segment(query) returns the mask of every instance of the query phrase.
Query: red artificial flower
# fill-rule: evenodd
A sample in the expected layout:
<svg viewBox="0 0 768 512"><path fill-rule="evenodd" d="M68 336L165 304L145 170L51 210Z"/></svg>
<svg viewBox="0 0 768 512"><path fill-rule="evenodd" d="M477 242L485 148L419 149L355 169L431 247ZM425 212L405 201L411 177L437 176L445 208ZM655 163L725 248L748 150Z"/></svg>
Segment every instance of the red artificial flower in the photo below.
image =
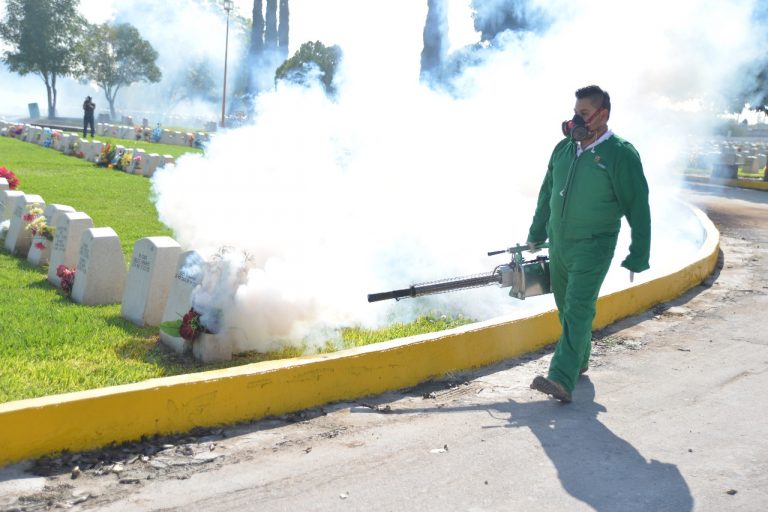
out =
<svg viewBox="0 0 768 512"><path fill-rule="evenodd" d="M66 294L69 295L71 292L75 278L76 270L73 266L71 269L62 264L57 267L57 275L60 279L61 290Z"/></svg>
<svg viewBox="0 0 768 512"><path fill-rule="evenodd" d="M184 340L193 341L202 333L206 333L210 332L202 323L200 320L201 314L192 308L182 317L182 323L179 329L179 333Z"/></svg>
<svg viewBox="0 0 768 512"><path fill-rule="evenodd" d="M45 244L41 242L36 242L35 245L36 248L41 251L44 251L46 248Z"/></svg>
<svg viewBox="0 0 768 512"><path fill-rule="evenodd" d="M4 167L0 167L0 178L5 178L8 182L10 191L17 188L19 184L19 180L13 172Z"/></svg>

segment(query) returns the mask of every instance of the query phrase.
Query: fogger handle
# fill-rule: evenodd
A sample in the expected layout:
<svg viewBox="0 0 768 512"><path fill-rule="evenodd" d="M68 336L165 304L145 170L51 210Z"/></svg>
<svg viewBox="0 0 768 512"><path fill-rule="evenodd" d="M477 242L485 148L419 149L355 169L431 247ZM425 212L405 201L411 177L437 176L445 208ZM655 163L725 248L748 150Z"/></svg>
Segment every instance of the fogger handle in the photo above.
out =
<svg viewBox="0 0 768 512"><path fill-rule="evenodd" d="M503 250L491 251L486 254L490 256L506 253L513 253L530 250L530 244L525 244L523 245L517 245ZM549 244L545 243L537 244L536 248L547 248Z"/></svg>

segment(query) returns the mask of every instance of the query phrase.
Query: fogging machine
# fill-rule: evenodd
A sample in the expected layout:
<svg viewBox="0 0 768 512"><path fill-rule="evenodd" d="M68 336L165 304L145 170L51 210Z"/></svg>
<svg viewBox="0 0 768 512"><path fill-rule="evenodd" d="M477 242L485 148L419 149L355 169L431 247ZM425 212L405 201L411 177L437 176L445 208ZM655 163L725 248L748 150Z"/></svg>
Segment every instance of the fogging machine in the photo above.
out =
<svg viewBox="0 0 768 512"><path fill-rule="evenodd" d="M368 294L368 302L374 302L392 299L398 300L409 297L413 298L421 296L479 287L497 283L502 288L510 287L509 296L522 300L527 297L551 293L549 259L548 255L542 255L526 260L521 253L532 250L530 245L518 245L502 250L487 252L488 256L510 253L512 258L509 263L498 265L489 273L479 274L468 276L448 278L425 283L412 285L407 288L385 292ZM549 244L540 244L536 248L547 248Z"/></svg>

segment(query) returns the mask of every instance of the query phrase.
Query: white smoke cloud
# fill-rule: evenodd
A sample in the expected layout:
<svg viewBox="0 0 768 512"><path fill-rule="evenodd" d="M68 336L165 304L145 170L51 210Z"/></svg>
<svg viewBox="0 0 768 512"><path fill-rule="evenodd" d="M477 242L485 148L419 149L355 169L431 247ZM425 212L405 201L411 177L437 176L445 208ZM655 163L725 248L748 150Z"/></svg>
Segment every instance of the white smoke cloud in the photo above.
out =
<svg viewBox="0 0 768 512"><path fill-rule="evenodd" d="M367 304L366 294L450 276L489 271L507 258L485 256L485 252L524 242L551 148L560 139L559 122L571 116L576 88L596 82L612 93L611 127L640 150L652 190L654 218L653 271L640 275L649 277L672 264L668 254L691 254L702 236L671 202L685 138L707 133L710 101L732 83L739 63L755 58L755 30L750 26L750 1L706 4L692 0L673 3L649 2L638 5L602 1L578 6L562 1L537 2L555 21L546 33L507 38L504 51L490 54L484 66L469 69L461 81L461 100L433 91L417 83L425 5L404 1L371 5L348 4L354 11L337 12L325 4L312 23L330 35L340 22L348 29L323 42L342 46L345 58L339 78L340 95L332 102L318 90L281 85L276 92L260 96L256 124L216 137L204 157L186 157L154 177L158 211L183 245L210 253L225 244L241 248L253 257L247 285L239 288L235 302L226 311L226 324L237 331L241 349L271 350L284 343L326 337L339 326L409 319L431 309L483 319L553 306L550 295L516 302L492 287L399 302ZM626 255L629 232L625 226L606 290L628 281L618 264ZM350 18L358 30L348 30Z"/></svg>
<svg viewBox="0 0 768 512"><path fill-rule="evenodd" d="M563 0L537 0L533 3L554 21L545 32L503 38L505 51L489 53L483 66L469 68L459 81L459 100L417 83L426 3L413 1L291 0L291 54L304 41L341 45L345 59L338 77L339 97L332 102L318 89L303 89L282 84L276 92L260 96L256 124L219 135L203 156L185 156L152 178L159 214L184 247L211 255L223 246L232 246L251 256L248 284L237 289L234 302L228 302L232 287L208 288L207 308L224 307L226 323L242 350L268 350L287 342L322 342L339 326L408 320L430 309L482 319L552 307L551 296L517 301L492 287L397 302L367 304L366 294L446 277L489 271L507 257L486 257L486 252L524 241L551 149L560 137L560 122L572 115L574 89L595 82L612 94L611 128L639 148L652 191L654 232L651 270L638 276L640 281L675 263L676 255L691 254L700 235L668 200L676 194L680 155L688 139L708 133L722 92L738 87L740 63L752 60L764 43L763 29L750 19L751 1L652 0L636 4L603 0L577 4ZM164 76L169 77L199 57L223 58L224 16L181 0L112 2L91 2L93 18L133 22L160 52ZM477 41L466 0L449 2L451 49ZM617 266L628 247L628 231L625 225L605 290L625 285L627 272ZM162 110L156 105L145 105L153 86L129 88L118 99L122 104ZM238 40L230 35L230 67L238 61ZM12 89L2 75L2 90L34 88L14 78ZM239 13L250 17L250 1L238 1ZM44 106L44 89L40 83L39 103Z"/></svg>

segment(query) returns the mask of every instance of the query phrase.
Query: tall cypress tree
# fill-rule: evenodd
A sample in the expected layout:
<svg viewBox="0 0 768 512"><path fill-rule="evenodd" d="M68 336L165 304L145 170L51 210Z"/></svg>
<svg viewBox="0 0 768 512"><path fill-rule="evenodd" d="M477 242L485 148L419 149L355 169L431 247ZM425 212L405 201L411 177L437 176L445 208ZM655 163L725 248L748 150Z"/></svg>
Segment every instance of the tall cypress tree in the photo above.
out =
<svg viewBox="0 0 768 512"><path fill-rule="evenodd" d="M250 45L250 55L253 57L259 56L263 53L264 45L264 38L265 22L263 14L263 4L262 0L254 0L252 16L253 16L253 21Z"/></svg>
<svg viewBox="0 0 768 512"><path fill-rule="evenodd" d="M427 0L428 9L423 34L423 40L424 44L421 56L421 69L420 73L421 79L427 81L434 78L438 73L447 53L448 46L447 37L447 9L446 0Z"/></svg>
<svg viewBox="0 0 768 512"><path fill-rule="evenodd" d="M278 33L278 45L282 59L284 60L288 58L289 52L289 0L280 0Z"/></svg>
<svg viewBox="0 0 768 512"><path fill-rule="evenodd" d="M264 41L266 49L276 49L278 45L277 30L277 6L278 8L277 0L267 0L266 9L266 24Z"/></svg>

